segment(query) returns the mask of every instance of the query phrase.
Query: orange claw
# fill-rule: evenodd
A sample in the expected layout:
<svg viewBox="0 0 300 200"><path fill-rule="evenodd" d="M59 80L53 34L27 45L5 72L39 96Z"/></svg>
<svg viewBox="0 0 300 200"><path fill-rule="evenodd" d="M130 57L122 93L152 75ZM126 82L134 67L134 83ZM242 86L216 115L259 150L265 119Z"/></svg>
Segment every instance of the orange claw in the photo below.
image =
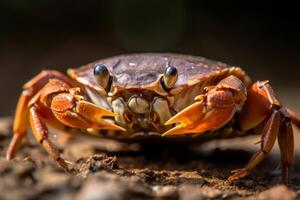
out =
<svg viewBox="0 0 300 200"><path fill-rule="evenodd" d="M105 117L114 117L118 115L116 114L89 102L83 100L79 102L76 107L77 112L85 118L92 122L93 126L92 128L100 129L113 130L126 131L126 129L115 124L109 122L102 118Z"/></svg>
<svg viewBox="0 0 300 200"><path fill-rule="evenodd" d="M194 99L199 101L186 108L173 117L164 124L166 125L177 124L175 127L165 132L162 136L178 135L196 133L203 133L209 131L213 131L225 125L233 116L237 109L244 101L246 97L246 91L245 87L241 81L237 78L233 76L229 76L221 81L216 87L211 87L207 88L208 92L205 94L198 96Z"/></svg>
<svg viewBox="0 0 300 200"><path fill-rule="evenodd" d="M193 133L203 133L207 131L212 131L221 127L227 123L232 117L236 110L234 104L228 107L222 108L213 108L209 109L202 100L202 102L197 102L188 107L173 117L164 124L169 125L176 123L180 123L178 125L164 133L163 136L173 135L177 135Z"/></svg>
<svg viewBox="0 0 300 200"><path fill-rule="evenodd" d="M50 108L57 119L64 124L71 127L76 128L90 128L112 130L126 131L125 129L115 124L109 122L102 118L107 117L112 117L116 116L116 114L101 107L91 103L85 101L83 96L79 95L81 90L78 88L71 88L66 84L58 80L53 79L49 81L41 95L41 100L44 105Z"/></svg>

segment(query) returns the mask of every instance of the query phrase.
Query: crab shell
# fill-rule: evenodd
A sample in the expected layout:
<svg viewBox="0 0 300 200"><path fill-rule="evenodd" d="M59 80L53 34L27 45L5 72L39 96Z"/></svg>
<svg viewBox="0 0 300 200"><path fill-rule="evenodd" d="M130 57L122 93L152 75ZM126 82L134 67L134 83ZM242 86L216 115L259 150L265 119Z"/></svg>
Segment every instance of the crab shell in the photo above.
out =
<svg viewBox="0 0 300 200"><path fill-rule="evenodd" d="M129 133L144 132L154 132L161 133L171 128L163 125L167 120L186 107L192 104L196 96L203 93L205 87L215 85L224 78L230 75L235 75L248 87L251 83L250 79L246 73L238 67L230 66L221 62L211 60L201 57L173 54L159 54L148 53L144 54L123 55L96 61L76 69L68 69L69 76L85 88L87 95L93 103L97 104L118 114L114 119L117 123L127 129ZM106 66L112 78L111 84L108 90L100 86L95 79L93 71L95 66L99 64ZM177 80L171 89L166 90L162 84L162 80L165 71L168 66L176 67L178 74Z"/></svg>

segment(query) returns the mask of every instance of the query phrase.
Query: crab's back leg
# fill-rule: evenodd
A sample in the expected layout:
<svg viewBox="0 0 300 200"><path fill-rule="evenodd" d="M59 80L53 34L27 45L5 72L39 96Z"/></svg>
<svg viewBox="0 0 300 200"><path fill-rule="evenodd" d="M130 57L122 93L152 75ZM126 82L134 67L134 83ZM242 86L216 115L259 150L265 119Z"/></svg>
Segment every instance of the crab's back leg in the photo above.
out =
<svg viewBox="0 0 300 200"><path fill-rule="evenodd" d="M241 169L235 170L233 175L228 178L229 183L230 182L243 177L250 173L250 171L256 167L271 151L275 142L276 138L278 138L278 142L280 147L283 173L283 181L288 182L288 168L291 164L293 160L294 147L293 138L293 131L291 125L291 120L289 115L285 108L283 107L275 96L271 87L267 81L257 81L248 91L248 98L238 118L239 125L243 131L247 131L256 127L263 123L264 127L262 131L260 150L255 154L253 156L245 167Z"/></svg>
<svg viewBox="0 0 300 200"><path fill-rule="evenodd" d="M251 170L255 168L271 151L275 143L280 125L280 114L278 111L274 111L271 115L270 117L265 124L264 129L263 128L260 144L261 142L260 150L254 154L248 163L244 168L231 171L234 173L234 174L228 178L228 182L232 182L233 181L241 178L249 174Z"/></svg>
<svg viewBox="0 0 300 200"><path fill-rule="evenodd" d="M288 170L290 165L291 165L294 158L294 140L293 131L292 127L291 122L288 115L287 115L283 117L282 122L278 135L278 142L281 154L282 173L282 177L283 181L287 183L289 179L289 177Z"/></svg>
<svg viewBox="0 0 300 200"><path fill-rule="evenodd" d="M11 159L14 155L23 139L26 134L29 124L29 107L28 105L31 100L41 89L49 80L53 78L58 79L72 85L72 83L70 79L63 74L57 71L47 70L48 71L43 71L32 79L24 85L22 93L20 97L19 98L15 114L13 128L14 135L6 154L7 159Z"/></svg>

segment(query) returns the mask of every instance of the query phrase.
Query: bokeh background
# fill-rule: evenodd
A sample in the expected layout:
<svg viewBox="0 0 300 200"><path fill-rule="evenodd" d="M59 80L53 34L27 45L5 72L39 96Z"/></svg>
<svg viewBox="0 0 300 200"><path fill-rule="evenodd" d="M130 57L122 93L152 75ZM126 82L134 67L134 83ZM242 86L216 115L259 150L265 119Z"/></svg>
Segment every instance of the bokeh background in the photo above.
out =
<svg viewBox="0 0 300 200"><path fill-rule="evenodd" d="M175 0L171 1L153 0L149 1L143 0L114 0L106 1L92 0L88 1L72 0L59 1L55 0L0 0L0 116L12 115L22 84L28 80L43 69L57 69L63 71L71 67L77 67L97 59L119 54L141 52L174 52L188 54L199 55L242 67L255 79L269 79L283 102L295 109L300 111L299 93L300 83L299 75L300 51L298 6L286 1L281 3L273 1L241 1L237 2L223 1L193 1Z"/></svg>

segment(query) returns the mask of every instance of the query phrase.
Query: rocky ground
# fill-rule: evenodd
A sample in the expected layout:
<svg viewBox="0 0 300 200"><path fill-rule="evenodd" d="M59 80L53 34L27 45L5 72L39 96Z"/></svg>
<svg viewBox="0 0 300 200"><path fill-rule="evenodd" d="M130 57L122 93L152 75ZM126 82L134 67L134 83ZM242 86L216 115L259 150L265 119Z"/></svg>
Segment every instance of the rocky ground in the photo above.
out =
<svg viewBox="0 0 300 200"><path fill-rule="evenodd" d="M23 145L15 160L9 161L5 160L5 151L11 137L11 120L3 117L0 121L0 199L74 199L80 200L113 199L231 199L300 199L300 148L296 148L296 160L291 170L290 187L280 184L280 173L278 148L276 147L271 155L249 176L230 185L225 183L226 177L230 176L230 171L244 166L258 147L254 145L258 138L238 139L227 141L215 141L199 146L186 146L182 144L172 145L151 145L127 144L109 140L82 137L78 137L67 144L58 143L65 158L76 161L76 165L80 172L76 175L67 174L52 161L40 146L31 140ZM295 143L300 142L300 137L296 136Z"/></svg>

